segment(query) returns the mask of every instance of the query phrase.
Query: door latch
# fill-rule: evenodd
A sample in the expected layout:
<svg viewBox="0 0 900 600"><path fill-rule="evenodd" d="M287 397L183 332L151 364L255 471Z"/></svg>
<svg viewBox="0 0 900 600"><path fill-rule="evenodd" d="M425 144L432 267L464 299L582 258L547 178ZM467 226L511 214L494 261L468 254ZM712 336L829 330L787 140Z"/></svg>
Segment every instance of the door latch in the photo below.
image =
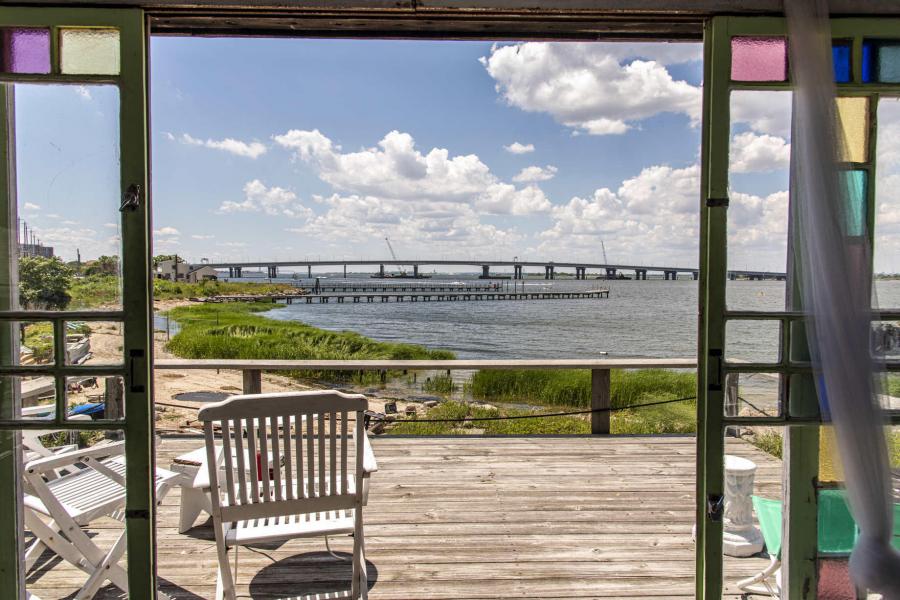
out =
<svg viewBox="0 0 900 600"><path fill-rule="evenodd" d="M127 189L123 195L123 200L120 208L120 212L123 212L127 210L132 211L136 210L140 206L141 200L141 185L137 184L131 184Z"/></svg>
<svg viewBox="0 0 900 600"><path fill-rule="evenodd" d="M721 522L723 517L724 503L724 495L720 494L709 494L707 500L707 515L709 520L715 522Z"/></svg>

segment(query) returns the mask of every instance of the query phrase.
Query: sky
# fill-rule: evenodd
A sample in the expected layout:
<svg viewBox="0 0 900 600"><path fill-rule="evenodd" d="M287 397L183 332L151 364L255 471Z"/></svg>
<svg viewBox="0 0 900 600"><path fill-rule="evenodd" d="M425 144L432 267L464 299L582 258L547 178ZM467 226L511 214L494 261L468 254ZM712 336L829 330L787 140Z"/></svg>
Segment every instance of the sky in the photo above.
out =
<svg viewBox="0 0 900 600"><path fill-rule="evenodd" d="M699 163L702 62L700 44L544 43L267 39L215 39L160 37L151 41L152 189L155 253L177 253L191 261L388 258L387 236L400 258L603 261L601 240L611 262L697 266L700 188ZM115 88L100 86L19 86L17 97L18 157L20 216L66 259L116 253L118 193L116 173L118 100ZM790 93L744 92L732 96L731 184L729 218L729 265L736 269L784 270L789 153ZM886 252L879 252L876 269L897 271L898 203L888 203L883 219Z"/></svg>

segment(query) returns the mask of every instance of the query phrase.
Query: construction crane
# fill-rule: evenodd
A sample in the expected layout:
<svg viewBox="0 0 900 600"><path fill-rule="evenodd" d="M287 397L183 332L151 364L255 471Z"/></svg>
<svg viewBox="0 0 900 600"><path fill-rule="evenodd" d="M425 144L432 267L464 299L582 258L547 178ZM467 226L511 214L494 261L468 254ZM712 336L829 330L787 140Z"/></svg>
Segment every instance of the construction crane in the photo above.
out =
<svg viewBox="0 0 900 600"><path fill-rule="evenodd" d="M385 237L385 240L389 249L391 255L394 261L398 261L399 260L392 246L388 237ZM401 276L406 276L406 271L399 264L398 266Z"/></svg>
<svg viewBox="0 0 900 600"><path fill-rule="evenodd" d="M601 240L601 245L604 263L604 265L608 265L609 263L603 240Z"/></svg>

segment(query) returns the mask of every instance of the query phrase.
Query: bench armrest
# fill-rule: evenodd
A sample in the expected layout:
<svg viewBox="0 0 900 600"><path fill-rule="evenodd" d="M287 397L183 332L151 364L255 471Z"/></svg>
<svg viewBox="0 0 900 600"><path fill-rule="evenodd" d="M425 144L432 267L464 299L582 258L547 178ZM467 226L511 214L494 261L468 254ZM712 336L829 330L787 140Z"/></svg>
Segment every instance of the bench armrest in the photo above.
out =
<svg viewBox="0 0 900 600"><path fill-rule="evenodd" d="M378 471L378 465L367 433L364 430L360 431L357 427L357 432L363 436L363 471L365 476Z"/></svg>

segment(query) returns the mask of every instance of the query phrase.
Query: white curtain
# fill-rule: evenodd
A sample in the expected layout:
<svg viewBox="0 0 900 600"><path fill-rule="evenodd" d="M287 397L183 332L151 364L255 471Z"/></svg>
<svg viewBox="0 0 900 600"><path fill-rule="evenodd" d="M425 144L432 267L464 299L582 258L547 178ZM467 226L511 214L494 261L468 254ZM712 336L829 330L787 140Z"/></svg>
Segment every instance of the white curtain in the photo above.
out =
<svg viewBox="0 0 900 600"><path fill-rule="evenodd" d="M800 266L798 273L803 309L809 316L807 334L823 414L831 415L852 511L862 534L849 564L856 586L883 594L885 598L900 598L900 556L892 549L893 503L891 480L885 437L885 423L877 400L880 382L870 340L871 299L870 250L864 237L848 237L845 226L850 203L840 178L838 160L843 142L837 126L831 52L831 40L827 0L786 0L789 34L789 54L794 96L794 125L792 174L796 195L791 199L799 237L794 246Z"/></svg>

